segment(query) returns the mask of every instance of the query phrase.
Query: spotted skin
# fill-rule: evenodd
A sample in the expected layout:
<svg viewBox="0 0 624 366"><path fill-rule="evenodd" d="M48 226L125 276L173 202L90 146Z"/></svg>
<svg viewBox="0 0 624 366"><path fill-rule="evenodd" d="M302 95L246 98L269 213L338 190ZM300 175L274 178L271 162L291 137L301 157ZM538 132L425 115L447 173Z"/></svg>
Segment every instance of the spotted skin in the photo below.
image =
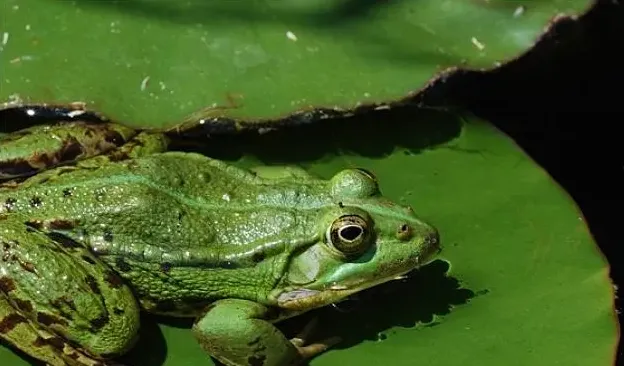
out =
<svg viewBox="0 0 624 366"><path fill-rule="evenodd" d="M66 240L59 240L62 236L46 232L52 225L36 227L27 225L28 218L15 214L3 214L0 235L0 307L0 337L17 346L25 352L45 361L51 365L101 365L101 355L123 354L134 344L139 326L139 308L132 292L111 269L83 247Z"/></svg>
<svg viewBox="0 0 624 366"><path fill-rule="evenodd" d="M58 165L71 163L111 151L123 145L138 133L134 130L120 125L108 123L96 124L77 121L73 122L58 123L51 125L38 125L10 134L0 137L0 180L29 176Z"/></svg>
<svg viewBox="0 0 624 366"><path fill-rule="evenodd" d="M36 126L0 137L0 292L0 339L47 364L87 366L107 364L133 346L139 326L139 310L170 316L194 317L193 333L206 352L228 366L258 365L279 366L300 364L336 343L330 339L306 345L307 335L288 340L272 323L340 300L363 289L394 279L430 260L439 244L436 230L419 219L411 209L395 204L382 196L375 178L369 173L349 168L324 181L300 169L264 167L250 172L195 153L167 152L168 137L159 133L131 130L112 124L90 124L74 121L46 126Z"/></svg>

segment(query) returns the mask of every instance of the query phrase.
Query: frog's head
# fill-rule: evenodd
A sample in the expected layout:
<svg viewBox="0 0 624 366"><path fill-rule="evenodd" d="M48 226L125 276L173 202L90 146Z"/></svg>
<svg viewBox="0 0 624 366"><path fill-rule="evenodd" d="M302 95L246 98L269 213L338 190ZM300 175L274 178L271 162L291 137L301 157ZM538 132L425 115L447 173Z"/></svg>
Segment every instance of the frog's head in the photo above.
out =
<svg viewBox="0 0 624 366"><path fill-rule="evenodd" d="M336 174L330 181L331 194L336 204L327 209L318 223L317 229L320 240L302 251L294 255L281 285L274 294L279 307L296 311L303 311L337 302L359 291L400 277L406 273L431 261L440 249L438 232L435 228L419 219L411 208L395 204L381 196L375 177L367 171L356 169L349 169Z"/></svg>

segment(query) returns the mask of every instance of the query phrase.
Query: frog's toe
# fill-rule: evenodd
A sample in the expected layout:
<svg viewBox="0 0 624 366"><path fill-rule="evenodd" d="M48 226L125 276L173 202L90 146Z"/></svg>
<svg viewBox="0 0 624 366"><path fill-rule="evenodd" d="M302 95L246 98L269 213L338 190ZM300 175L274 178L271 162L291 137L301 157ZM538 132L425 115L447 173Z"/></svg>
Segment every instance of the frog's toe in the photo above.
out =
<svg viewBox="0 0 624 366"><path fill-rule="evenodd" d="M291 340L291 341L296 348L303 359L309 359L319 354L324 352L341 341L341 338L336 336L327 338L319 342L306 345L300 344L301 340L296 338Z"/></svg>
<svg viewBox="0 0 624 366"><path fill-rule="evenodd" d="M295 337L290 340L297 348L303 346L313 333L316 329L318 325L318 317L313 317Z"/></svg>
<svg viewBox="0 0 624 366"><path fill-rule="evenodd" d="M318 318L314 316L306 325L299 334L290 340L290 341L297 349L302 358L307 359L311 358L325 351L331 347L337 344L342 340L338 337L330 337L319 342L308 344L306 344L311 335L316 329L318 325Z"/></svg>

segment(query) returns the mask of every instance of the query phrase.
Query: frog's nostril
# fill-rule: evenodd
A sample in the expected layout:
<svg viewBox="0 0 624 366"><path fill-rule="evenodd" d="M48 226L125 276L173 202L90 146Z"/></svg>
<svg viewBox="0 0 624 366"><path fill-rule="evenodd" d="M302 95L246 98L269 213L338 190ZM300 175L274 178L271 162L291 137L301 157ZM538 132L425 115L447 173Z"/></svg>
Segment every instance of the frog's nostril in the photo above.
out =
<svg viewBox="0 0 624 366"><path fill-rule="evenodd" d="M399 226L396 234L399 240L405 241L410 239L411 238L413 233L411 227L407 224L406 223L399 225Z"/></svg>
<svg viewBox="0 0 624 366"><path fill-rule="evenodd" d="M427 234L426 240L429 245L436 250L439 250L440 246L440 237L439 232L435 229L434 229Z"/></svg>

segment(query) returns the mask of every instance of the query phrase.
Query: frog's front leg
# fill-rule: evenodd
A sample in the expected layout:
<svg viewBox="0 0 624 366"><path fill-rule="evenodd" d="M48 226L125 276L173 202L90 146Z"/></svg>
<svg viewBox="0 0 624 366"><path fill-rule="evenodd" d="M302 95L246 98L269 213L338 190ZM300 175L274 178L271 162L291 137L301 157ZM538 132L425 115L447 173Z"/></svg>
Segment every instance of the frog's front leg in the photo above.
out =
<svg viewBox="0 0 624 366"><path fill-rule="evenodd" d="M247 300L233 299L224 299L211 304L204 316L198 319L193 327L194 334L205 351L218 360L228 366L237 366L248 365L279 366L296 365L324 351L338 341L334 338L318 343L306 345L301 336L290 341L267 319L271 311L264 305Z"/></svg>
<svg viewBox="0 0 624 366"><path fill-rule="evenodd" d="M102 154L124 145L127 141L136 136L138 132L130 128L111 123L91 123L79 121L73 122L64 122L48 125L39 125L0 136L0 180L32 175L41 171L57 165L84 159Z"/></svg>
<svg viewBox="0 0 624 366"><path fill-rule="evenodd" d="M139 308L131 291L117 275L79 243L62 233L47 230L53 223L31 222L20 213L0 214L0 338L33 357L55 366L68 365L102 365L101 360L111 358L124 353L134 344L139 326Z"/></svg>

